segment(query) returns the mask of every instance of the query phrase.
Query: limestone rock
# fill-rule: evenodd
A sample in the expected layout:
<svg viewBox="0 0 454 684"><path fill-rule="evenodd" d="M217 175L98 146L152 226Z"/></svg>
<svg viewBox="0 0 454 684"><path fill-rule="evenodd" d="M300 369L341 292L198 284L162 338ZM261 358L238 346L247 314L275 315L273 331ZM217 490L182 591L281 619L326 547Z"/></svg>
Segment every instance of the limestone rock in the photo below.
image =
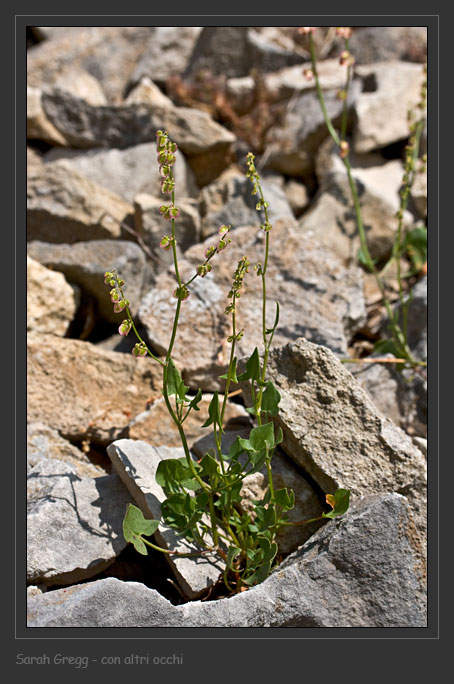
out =
<svg viewBox="0 0 454 684"><path fill-rule="evenodd" d="M44 155L44 161L50 165L61 161L66 166L93 182L105 188L127 202L132 203L138 193L147 193L156 197L164 197L161 193L161 180L158 164L156 160L156 145L154 141L122 149L112 149L96 148L84 151L63 149L51 150ZM176 197L196 197L198 192L192 172L183 155L177 154L174 169L176 184Z"/></svg>
<svg viewBox="0 0 454 684"><path fill-rule="evenodd" d="M27 239L51 242L63 242L72 243L89 239L118 238L121 234L120 224L132 214L132 206L114 194L77 173L63 164L55 165L43 165L29 170L27 188Z"/></svg>
<svg viewBox="0 0 454 684"><path fill-rule="evenodd" d="M27 557L27 580L32 583L40 582L47 585L65 585L92 577L112 563L126 545L122 533L122 522L129 494L116 474L94 478L86 477L81 479L70 465L57 460L43 459L28 474Z"/></svg>
<svg viewBox="0 0 454 684"><path fill-rule="evenodd" d="M102 468L91 463L83 452L67 440L61 437L57 431L42 423L34 422L27 425L27 470L29 471L33 468L41 461L45 459L55 459L66 463L73 467L76 473L80 477L99 477L106 474Z"/></svg>
<svg viewBox="0 0 454 684"><path fill-rule="evenodd" d="M427 627L427 614L425 588L417 565L412 534L412 521L405 498L395 493L365 498L342 518L329 522L279 567L261 584L233 597L211 602L197 601L174 607L156 591L134 582L122 582L112 578L33 596L28 599L28 627L341 627Z"/></svg>
<svg viewBox="0 0 454 684"><path fill-rule="evenodd" d="M356 73L363 79L375 79L376 88L370 91L362 92L355 105L356 121L353 132L353 144L355 152L364 153L386 146L409 137L410 133L407 113L409 109L416 106L420 99L420 92L424 77L422 65L394 60L366 66L357 66Z"/></svg>
<svg viewBox="0 0 454 684"><path fill-rule="evenodd" d="M66 90L74 96L83 100L93 106L103 106L108 104L106 97L98 79L85 70L70 67L60 72L55 81L55 87L59 89Z"/></svg>
<svg viewBox="0 0 454 684"><path fill-rule="evenodd" d="M283 429L284 439L282 446L286 453L308 472L326 493L330 493L339 488L348 488L354 496L383 492L397 492L407 495L415 519L423 552L426 523L426 466L424 457L404 432L381 414L350 373L327 348L299 339L271 352L269 359L268 375L282 395L275 423Z"/></svg>
<svg viewBox="0 0 454 684"><path fill-rule="evenodd" d="M356 65L371 64L388 60L405 60L417 62L424 62L427 54L427 27L421 26L396 26L384 27L374 26L372 27L358 27L354 32L349 42L351 52L355 57Z"/></svg>
<svg viewBox="0 0 454 684"><path fill-rule="evenodd" d="M147 266L145 256L141 248L133 242L121 240L94 240L72 244L54 244L38 241L28 242L28 253L35 259L49 268L62 273L70 283L75 283L87 294L93 297L97 302L99 315L105 320L119 325L125 316L114 312L109 292L111 288L104 284L104 272L116 268L118 274L125 281L124 294L129 299L131 315L135 317L143 292L150 286L152 270Z"/></svg>
<svg viewBox="0 0 454 684"><path fill-rule="evenodd" d="M27 139L38 139L53 145L66 145L66 139L47 118L42 108L41 97L42 94L40 89L27 86Z"/></svg>
<svg viewBox="0 0 454 684"><path fill-rule="evenodd" d="M80 299L79 289L68 283L63 275L43 266L37 261L27 256L27 330L64 336L76 312Z"/></svg>
<svg viewBox="0 0 454 684"><path fill-rule="evenodd" d="M28 333L27 353L28 420L41 422L58 431L64 437L75 439L90 437L93 441L105 444L119 436L132 417L144 410L147 400L159 397L162 382L160 368L151 358L135 358L129 354L120 354L103 350L88 342L32 333Z"/></svg>
<svg viewBox="0 0 454 684"><path fill-rule="evenodd" d="M162 489L155 481L157 467L162 459L185 457L183 448L155 447L140 441L121 439L108 446L107 450L114 468L147 519L159 519L161 515L161 504L166 498ZM171 565L180 586L188 598L193 599L218 579L222 568L216 556L206 555L197 557L173 558L166 553L167 559ZM196 548L177 534L173 529L162 527L153 534L157 544L172 551L183 553L193 552Z"/></svg>
<svg viewBox="0 0 454 684"><path fill-rule="evenodd" d="M337 353L345 354L347 349L347 337L362 325L365 313L360 271L355 267L347 270L327 251L297 231L295 222L288 220L275 223L271 233L272 247L268 266L267 287L269 325L273 323L275 312L274 300L280 302L280 321L272 344L279 345L303 335L329 347ZM191 296L182 303L180 325L174 349L174 358L191 387L212 391L220 387L218 376L224 372L228 361L229 348L225 341L230 334L231 321L224 313L235 267L239 259L247 255L252 265L264 258L264 233L254 228L244 227L235 229L231 234L232 242L224 252L213 260L213 271L204 278L197 278L190 287ZM161 354L167 349L168 339L166 331L171 329L176 302L172 295L175 286L173 273L169 271L158 276L155 286L143 298L139 311L139 319L146 329L151 343ZM252 272L245 279L237 314L237 328L247 331L237 346L238 358L252 352L255 346L262 347L262 301L261 280ZM214 243L212 239L187 251L179 267L182 279L189 279L203 260L207 246Z"/></svg>

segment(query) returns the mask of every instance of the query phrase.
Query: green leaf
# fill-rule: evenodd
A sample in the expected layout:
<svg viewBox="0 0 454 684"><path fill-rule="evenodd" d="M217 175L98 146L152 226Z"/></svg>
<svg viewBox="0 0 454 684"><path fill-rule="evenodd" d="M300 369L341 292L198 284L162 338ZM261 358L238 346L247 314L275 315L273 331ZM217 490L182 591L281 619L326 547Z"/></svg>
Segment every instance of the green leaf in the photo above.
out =
<svg viewBox="0 0 454 684"><path fill-rule="evenodd" d="M198 405L202 398L202 390L199 388L196 395L191 401L189 405L189 409L193 409L197 411L201 410L198 406Z"/></svg>
<svg viewBox="0 0 454 684"><path fill-rule="evenodd" d="M269 449L275 446L274 436L274 424L270 422L260 426L256 427L252 429L248 440L253 450L260 451L268 446L268 450Z"/></svg>
<svg viewBox="0 0 454 684"><path fill-rule="evenodd" d="M221 424L220 411L218 392L217 390L213 396L208 409L209 417L201 427L207 427L214 423L214 424L219 426L221 432L223 432Z"/></svg>
<svg viewBox="0 0 454 684"><path fill-rule="evenodd" d="M295 498L294 491L287 488L282 488L284 489L275 490L274 495L274 499L275 503L281 506L285 510L291 510L294 506L295 502Z"/></svg>
<svg viewBox="0 0 454 684"><path fill-rule="evenodd" d="M265 580L269 576L271 569L271 561L268 561L261 565L257 571L247 578L242 580L244 583L250 586L254 585L259 584Z"/></svg>
<svg viewBox="0 0 454 684"><path fill-rule="evenodd" d="M182 403L185 399L186 393L189 387L184 385L180 372L175 365L172 359L169 359L168 365L167 378L167 392L169 396L175 395L178 403Z"/></svg>
<svg viewBox="0 0 454 684"><path fill-rule="evenodd" d="M179 491L183 488L194 490L198 489L200 485L193 477L192 472L187 463L185 457L175 459L165 459L160 462L157 469L155 478L158 485L160 485L164 490L175 493ZM195 469L198 469L198 465L194 464Z"/></svg>
<svg viewBox="0 0 454 684"><path fill-rule="evenodd" d="M246 371L241 374L237 377L238 381L255 380L257 381L260 380L260 359L259 355L258 348L256 347L249 358L246 363Z"/></svg>
<svg viewBox="0 0 454 684"><path fill-rule="evenodd" d="M402 351L399 346L395 341L387 339L383 339L376 342L374 346L374 352L381 354L385 354L390 353L396 358L402 358Z"/></svg>
<svg viewBox="0 0 454 684"><path fill-rule="evenodd" d="M271 381L266 383L266 387L262 395L261 408L262 412L267 412L273 415L277 415L279 411L279 403L281 398L280 394Z"/></svg>
<svg viewBox="0 0 454 684"><path fill-rule="evenodd" d="M219 469L218 462L207 452L203 457L200 462L201 469L200 474L202 476L209 475L213 475L218 473Z"/></svg>
<svg viewBox="0 0 454 684"><path fill-rule="evenodd" d="M418 273L427 261L427 227L420 226L408 231L403 242L403 247L407 252L414 268Z"/></svg>
<svg viewBox="0 0 454 684"><path fill-rule="evenodd" d="M323 513L322 517L331 519L342 515L348 510L349 506L350 494L350 490L342 489L338 489L334 495L326 495L327 503L334 509L328 513Z"/></svg>
<svg viewBox="0 0 454 684"><path fill-rule="evenodd" d="M232 365L226 374L219 376L220 379L223 379L228 380L230 375L230 380L234 383L238 383L238 380L236 372L237 364L237 357L233 357Z"/></svg>
<svg viewBox="0 0 454 684"><path fill-rule="evenodd" d="M126 542L132 543L137 551L143 555L147 555L148 554L146 546L141 538L141 535L152 536L159 526L159 520L149 520L145 519L141 510L132 504L128 504L127 510L123 522L123 535Z"/></svg>
<svg viewBox="0 0 454 684"><path fill-rule="evenodd" d="M241 552L240 548L234 546L230 546L227 553L226 564L229 569L234 570L233 563L236 556Z"/></svg>

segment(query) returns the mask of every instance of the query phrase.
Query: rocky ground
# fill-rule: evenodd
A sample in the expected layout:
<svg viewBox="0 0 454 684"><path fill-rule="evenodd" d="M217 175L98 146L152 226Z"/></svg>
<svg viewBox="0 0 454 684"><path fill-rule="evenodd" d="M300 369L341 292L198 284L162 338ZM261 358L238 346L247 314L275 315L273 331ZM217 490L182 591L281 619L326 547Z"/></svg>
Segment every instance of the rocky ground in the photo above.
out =
<svg viewBox="0 0 454 684"><path fill-rule="evenodd" d="M324 125L314 85L302 75L310 60L306 42L294 27L34 27L29 29L27 103L27 311L28 317L27 578L28 626L338 626L424 627L426 623L426 489L427 379L425 370L399 372L391 363L366 363L386 328L385 310L373 278L357 262L359 243L344 169ZM273 226L267 297L280 302L281 313L268 373L282 395L278 424L285 438L272 463L276 483L296 490L294 520L321 515L325 495L342 486L352 491L352 508L342 519L295 528L278 539L281 564L263 584L231 598L217 598L215 588L220 569L212 561L186 558L171 564L156 551L143 558L123 540L122 521L127 503L135 502L147 517L159 517L162 492L153 478L160 459L181 456L179 437L162 401L160 366L149 357L138 359L130 354L134 341L116 333L123 315L114 313L102 275L114 266L122 276L138 330L158 357L166 351L175 302L171 294L175 286L169 254L158 247L168 229L158 210L162 200L155 145L156 129L166 129L179 148L175 170L180 272L191 274L222 222L232 225L232 242L206 278L196 280L184 308L173 357L191 389L203 388L202 410L186 422L189 445L196 456L207 448L204 412L227 364L229 324L224 309L233 271L243 253L254 263L262 253L263 234L245 170L245 153L254 152ZM418 101L426 52L426 30L417 27L355 28L349 45L356 59L348 103L352 163L372 255L381 264L389 257L396 232L404 149L409 137L407 109ZM339 64L340 39L324 27L316 33L320 78L330 116L338 121L343 106L336 93L344 86L345 68ZM427 278L423 270L408 280L414 294L409 314L409 343L417 359L427 357ZM252 273L246 281L239 316L246 331L239 350L244 356L260 343L260 287ZM240 393L227 404L225 440L248 433L251 423ZM425 225L427 206L426 178L420 175L403 220L407 229ZM263 491L264 475L258 472L245 484L252 499ZM182 546L169 529L156 539L172 549ZM397 303L397 283L391 271L389 285ZM354 357L364 363L341 362Z"/></svg>

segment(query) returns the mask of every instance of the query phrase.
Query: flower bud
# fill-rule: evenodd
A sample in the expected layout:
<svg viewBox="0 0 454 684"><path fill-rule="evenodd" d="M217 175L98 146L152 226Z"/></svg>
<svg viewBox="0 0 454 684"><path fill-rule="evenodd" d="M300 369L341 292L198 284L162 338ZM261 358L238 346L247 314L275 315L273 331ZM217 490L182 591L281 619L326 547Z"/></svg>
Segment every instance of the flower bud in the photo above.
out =
<svg viewBox="0 0 454 684"><path fill-rule="evenodd" d="M171 208L170 206L169 213L170 217L174 219L179 217L180 213L180 209L174 206L172 206Z"/></svg>
<svg viewBox="0 0 454 684"><path fill-rule="evenodd" d="M306 80L309 81L313 80L314 76L313 70L311 69L304 69L303 71L303 75Z"/></svg>
<svg viewBox="0 0 454 684"><path fill-rule="evenodd" d="M131 329L132 325L130 320L126 318L121 324L118 329L119 334L123 336L127 336Z"/></svg>
<svg viewBox="0 0 454 684"><path fill-rule="evenodd" d="M342 141L339 146L339 151L341 158L346 158L349 152L349 143L346 141Z"/></svg>
<svg viewBox="0 0 454 684"><path fill-rule="evenodd" d="M298 33L305 35L310 34L310 33L314 34L317 28L318 27L299 27L298 29Z"/></svg>
<svg viewBox="0 0 454 684"><path fill-rule="evenodd" d="M123 300L122 300L114 303L114 311L115 313L119 313L124 310L126 306L126 302Z"/></svg>
<svg viewBox="0 0 454 684"><path fill-rule="evenodd" d="M207 248L205 252L205 258L207 259L211 257L214 253L216 251L216 247L215 246L211 246Z"/></svg>
<svg viewBox="0 0 454 684"><path fill-rule="evenodd" d="M190 292L186 286L182 285L181 287L177 287L174 291L173 294L174 298L179 299L182 301L186 299L190 296Z"/></svg>
<svg viewBox="0 0 454 684"><path fill-rule="evenodd" d="M147 350L144 344L145 343L136 343L131 352L133 356L138 357L142 357L146 355L147 354Z"/></svg>
<svg viewBox="0 0 454 684"><path fill-rule="evenodd" d="M230 225L228 226L223 224L223 225L220 226L218 230L218 233L221 237L227 234L229 231L231 227Z"/></svg>
<svg viewBox="0 0 454 684"><path fill-rule="evenodd" d="M163 236L160 242L160 247L166 250L170 249L173 243L173 239L172 236L171 236L165 235L167 236Z"/></svg>

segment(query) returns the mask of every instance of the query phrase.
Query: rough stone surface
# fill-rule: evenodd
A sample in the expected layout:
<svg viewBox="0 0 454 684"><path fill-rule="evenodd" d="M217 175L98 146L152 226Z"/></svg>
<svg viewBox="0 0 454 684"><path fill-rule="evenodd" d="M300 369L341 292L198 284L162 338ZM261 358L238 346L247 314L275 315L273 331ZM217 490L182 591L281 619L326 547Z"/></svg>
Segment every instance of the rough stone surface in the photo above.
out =
<svg viewBox="0 0 454 684"><path fill-rule="evenodd" d="M297 93L314 90L315 86L314 79L308 81L304 75L304 68L300 65L285 68L278 71L268 73L264 75L265 85L272 91L276 93L279 98L286 99ZM340 65L339 59L326 59L317 63L317 71L320 84L323 91L344 88L345 84L345 67ZM308 63L307 68L311 68Z"/></svg>
<svg viewBox="0 0 454 684"><path fill-rule="evenodd" d="M161 267L168 267L172 262L173 258L171 250L167 251L159 247L160 240L165 233L171 231L171 224L166 224L159 210L165 199L143 193L136 196L134 202L135 215L134 220L136 230L140 233L146 246L156 255ZM180 210L180 214L176 222L177 240L178 246L182 252L200 241L201 229L201 221L197 202L189 198L177 199L176 204Z"/></svg>
<svg viewBox="0 0 454 684"><path fill-rule="evenodd" d="M28 397L27 415L30 422L39 421L60 432L63 437L75 439L89 437L95 442L108 443L119 436L132 417L143 411L148 398L152 400L160 396L162 380L159 365L150 358L138 359L129 354L120 354L103 350L88 342L33 333L29 333L27 341L27 375Z"/></svg>
<svg viewBox="0 0 454 684"><path fill-rule="evenodd" d="M85 477L81 479L70 465L57 460L43 459L28 474L27 500L27 580L32 583L57 584L64 585L90 578L112 563L126 545L122 533L122 522L126 505L129 499L127 491L119 478L115 475L93 478Z"/></svg>
<svg viewBox="0 0 454 684"><path fill-rule="evenodd" d="M130 302L130 309L132 316L136 315L142 294L150 286L153 269L147 265L144 253L138 245L130 241L116 240L93 240L71 244L53 244L37 241L28 242L28 253L35 259L49 268L62 273L69 282L77 284L86 293L97 301L99 315L105 320L119 325L125 316L114 312L109 293L111 288L104 284L104 273L114 267L125 282L124 293Z"/></svg>
<svg viewBox="0 0 454 684"><path fill-rule="evenodd" d="M55 272L42 265L38 261L27 256L27 330L64 336L76 312L80 299L79 289L68 283L63 275Z"/></svg>
<svg viewBox="0 0 454 684"><path fill-rule="evenodd" d="M411 197L414 204L419 215L423 219L427 217L427 196L428 192L427 187L427 173L418 173L415 178L411 191Z"/></svg>
<svg viewBox="0 0 454 684"><path fill-rule="evenodd" d="M286 453L306 470L325 492L329 493L339 488L348 488L354 496L383 492L397 492L407 495L417 525L421 545L423 545L426 526L426 466L424 457L405 433L388 419L382 416L368 396L348 371L327 348L299 339L271 352L268 367L269 377L281 393L280 410L274 422L283 429L284 439L282 446Z"/></svg>
<svg viewBox="0 0 454 684"><path fill-rule="evenodd" d="M267 166L290 176L301 176L312 172L315 153L318 147L328 134L316 92L307 92L297 97L288 108L282 125L272 127L266 136L267 150ZM336 96L336 91L331 90L324 93L325 102L328 115L336 125L342 112L343 104ZM351 108L358 97L360 90L360 83L354 79L349 90L348 107Z"/></svg>
<svg viewBox="0 0 454 684"><path fill-rule="evenodd" d="M269 259L267 277L268 317L271 326L275 315L274 301L278 300L280 305L280 321L272 344L279 345L303 335L332 349L337 353L345 354L347 349L347 336L363 325L364 311L360 270L353 266L347 270L327 251L299 232L294 221L278 221L272 229L271 240L276 246ZM213 260L213 271L204 278L197 278L190 288L191 296L182 303L179 329L174 350L175 361L184 371L187 380L196 390L198 385L209 391L219 388L218 376L224 372L228 361L229 347L225 340L230 334L231 322L224 312L232 280L232 273L238 261L246 254L252 264L263 260L264 248L264 233L254 228L245 227L236 229L231 234L233 241L223 253ZM150 341L159 353L164 353L168 343L167 330L171 329L176 301L172 296L175 280L170 270L158 276L155 286L143 299L139 311L139 318L147 330ZM246 334L237 344L238 358L252 352L255 346L262 347L262 298L261 281L252 271L245 279L237 314L237 329L245 328ZM206 247L214 241L209 240L201 245L192 248L185 253L185 261L179 265L181 277L187 279L192 276L198 264L203 261Z"/></svg>
<svg viewBox="0 0 454 684"><path fill-rule="evenodd" d="M41 100L41 90L37 88L32 88L27 86L27 139L38 139L53 145L66 145L66 139L47 118L43 110Z"/></svg>
<svg viewBox="0 0 454 684"><path fill-rule="evenodd" d="M342 518L328 523L290 557L263 583L231 598L208 602L197 601L174 607L155 591L137 583L109 579L30 597L28 601L28 627L310 627L427 627L425 587L421 579L413 547L412 522L405 498L396 493L365 498Z"/></svg>
<svg viewBox="0 0 454 684"><path fill-rule="evenodd" d="M356 72L364 79L375 79L376 89L369 92L363 92L355 104L356 121L353 131L353 144L355 152L364 153L383 147L407 138L410 134L407 112L419 102L421 85L424 79L423 70L423 65L393 60L368 66L358 66Z"/></svg>
<svg viewBox="0 0 454 684"><path fill-rule="evenodd" d="M79 477L99 477L106 474L102 468L91 463L83 451L82 451L65 439L61 437L57 431L42 423L34 422L27 425L27 470L28 472L44 459L54 459L65 462L72 466Z"/></svg>
<svg viewBox="0 0 454 684"><path fill-rule="evenodd" d="M354 31L349 43L351 53L355 56L356 64L369 64L389 60L405 60L419 62L424 62L427 55L427 28L423 26L392 26L383 31L383 27L375 26L371 27L361 27Z"/></svg>
<svg viewBox="0 0 454 684"><path fill-rule="evenodd" d="M107 451L114 468L146 518L159 519L161 515L161 504L166 498L162 489L155 481L157 467L162 459L185 457L183 448L172 448L163 446L155 447L145 442L121 439L108 446ZM166 553L167 559L171 565L181 589L189 599L194 598L218 579L222 568L217 559L209 555L185 558L173 558ZM197 548L183 539L172 529L161 527L154 535L157 544L172 551L187 553L193 551Z"/></svg>
<svg viewBox="0 0 454 684"><path fill-rule="evenodd" d="M27 78L29 85L36 87L55 84L60 75L70 67L74 69L83 69L99 81L108 100L112 102L121 101L128 80L139 59L156 32L156 27L139 27L135 26L117 27L96 26L92 27L44 27L49 39L30 49L27 55Z"/></svg>
<svg viewBox="0 0 454 684"><path fill-rule="evenodd" d="M61 72L56 79L55 83L55 87L70 92L72 95L81 99L93 106L104 106L108 104L106 97L98 79L91 74L84 70L70 67Z"/></svg>
<svg viewBox="0 0 454 684"><path fill-rule="evenodd" d="M57 165L43 165L29 170L27 188L27 239L51 242L65 242L72 243L89 239L117 238L121 236L121 222L125 221L133 212L132 206L119 197L93 182L61 163Z"/></svg>
<svg viewBox="0 0 454 684"><path fill-rule="evenodd" d="M203 188L201 195L200 208L202 215L202 235L204 239L216 232L222 224L231 225L235 227L255 225L261 215L256 211L257 197L251 194L252 187L249 179L243 174L229 169L215 182ZM285 193L277 184L264 179L261 183L264 196L269 205L268 214L272 223L280 219L293 218L293 213Z"/></svg>
<svg viewBox="0 0 454 684"><path fill-rule="evenodd" d="M69 168L120 197L127 202L132 203L138 193L147 193L156 197L161 196L161 179L156 158L156 142L149 142L122 149L113 149L97 148L83 152L79 150L53 149L44 155L44 161L48 164L61 161ZM183 155L178 153L174 169L177 197L192 197L197 196L198 192L192 173Z"/></svg>
<svg viewBox="0 0 454 684"><path fill-rule="evenodd" d="M133 71L129 80L129 86L138 83L145 77L152 78L155 82L164 84L169 76L179 75L184 71L202 27L189 27L157 27L155 32L146 49Z"/></svg>
<svg viewBox="0 0 454 684"><path fill-rule="evenodd" d="M154 402L148 409L135 417L127 427L125 437L136 440L143 440L154 445L165 445L169 447L181 447L181 441L178 431L169 413L163 398L161 397ZM199 404L199 411L191 411L184 424L185 432L189 448L192 449L193 444L207 435L208 429L201 427L208 415L208 407L213 395L209 394L204 394ZM225 416L225 430L231 430L240 429L250 425L250 416L241 405L228 401L226 405Z"/></svg>
<svg viewBox="0 0 454 684"><path fill-rule="evenodd" d="M407 340L410 348L415 358L422 361L426 361L428 352L427 345L427 341L428 333L427 329L428 323L428 313L427 290L428 286L427 275L424 275L416 284L413 288L411 294L411 300L408 307L407 318Z"/></svg>

